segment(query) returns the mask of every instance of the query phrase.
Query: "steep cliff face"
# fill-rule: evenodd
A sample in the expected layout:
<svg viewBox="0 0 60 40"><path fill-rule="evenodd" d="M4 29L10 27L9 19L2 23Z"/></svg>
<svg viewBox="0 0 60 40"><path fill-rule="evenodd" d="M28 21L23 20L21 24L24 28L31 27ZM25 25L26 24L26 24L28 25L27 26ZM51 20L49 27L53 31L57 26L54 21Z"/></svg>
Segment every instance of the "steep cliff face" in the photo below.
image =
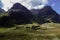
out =
<svg viewBox="0 0 60 40"><path fill-rule="evenodd" d="M27 23L31 22L31 20L33 16L31 12L25 7L19 3L17 3L12 6L14 7L10 7L12 8L7 12L11 13L9 15L13 18L15 19L17 24L23 23Z"/></svg>

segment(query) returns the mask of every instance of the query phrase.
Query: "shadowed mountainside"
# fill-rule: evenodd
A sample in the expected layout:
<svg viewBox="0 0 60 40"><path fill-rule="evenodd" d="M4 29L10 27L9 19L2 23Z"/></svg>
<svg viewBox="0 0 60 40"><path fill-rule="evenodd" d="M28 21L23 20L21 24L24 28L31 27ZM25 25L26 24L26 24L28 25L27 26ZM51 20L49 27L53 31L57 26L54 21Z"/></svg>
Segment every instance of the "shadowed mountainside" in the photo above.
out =
<svg viewBox="0 0 60 40"><path fill-rule="evenodd" d="M56 12L49 6L46 6L42 9L35 9L31 10L32 14L34 15L38 22L39 23L41 24L46 23L52 22L56 23L60 23L60 15Z"/></svg>
<svg viewBox="0 0 60 40"><path fill-rule="evenodd" d="M25 7L19 3L17 3L12 6L14 7L10 7L12 8L8 11L10 16L14 19L15 19L16 24L20 24L27 23L33 23L31 21L33 16L31 12Z"/></svg>

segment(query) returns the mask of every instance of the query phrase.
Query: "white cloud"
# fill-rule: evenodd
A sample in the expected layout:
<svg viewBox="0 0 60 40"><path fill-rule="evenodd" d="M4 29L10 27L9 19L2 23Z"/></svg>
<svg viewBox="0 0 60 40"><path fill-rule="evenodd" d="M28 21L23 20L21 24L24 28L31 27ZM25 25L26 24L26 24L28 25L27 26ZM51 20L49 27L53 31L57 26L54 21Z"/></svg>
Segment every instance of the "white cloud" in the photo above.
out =
<svg viewBox="0 0 60 40"><path fill-rule="evenodd" d="M1 7L7 11L9 7L10 8L12 5L13 4L9 2L9 0L1 0L3 4L3 7Z"/></svg>
<svg viewBox="0 0 60 40"><path fill-rule="evenodd" d="M46 5L42 5L38 6L32 7L32 9L41 9Z"/></svg>
<svg viewBox="0 0 60 40"><path fill-rule="evenodd" d="M42 0L42 4L46 4L44 5L48 4L48 0Z"/></svg>
<svg viewBox="0 0 60 40"><path fill-rule="evenodd" d="M48 0L37 0L39 1L35 0L32 2L32 8L35 9L42 9L47 3L48 5Z"/></svg>
<svg viewBox="0 0 60 40"><path fill-rule="evenodd" d="M36 9L40 9L44 7L48 2L48 0L1 0L4 6L3 5L3 9L7 10L6 11L12 7L14 3L18 3L16 2L20 3L29 9L34 9L32 8Z"/></svg>

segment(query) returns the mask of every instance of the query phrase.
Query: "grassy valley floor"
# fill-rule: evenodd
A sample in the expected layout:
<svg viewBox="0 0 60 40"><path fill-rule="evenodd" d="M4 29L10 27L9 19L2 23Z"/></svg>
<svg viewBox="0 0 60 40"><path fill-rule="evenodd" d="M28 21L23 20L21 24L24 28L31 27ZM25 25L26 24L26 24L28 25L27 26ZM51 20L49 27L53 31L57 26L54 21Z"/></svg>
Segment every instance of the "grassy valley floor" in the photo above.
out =
<svg viewBox="0 0 60 40"><path fill-rule="evenodd" d="M60 40L60 24L52 23L47 23L40 25L39 24L32 24L20 25L16 25L15 27L9 28L0 28L0 40ZM40 26L38 28L34 30L33 28L32 30L32 26L36 26L37 28L38 25Z"/></svg>

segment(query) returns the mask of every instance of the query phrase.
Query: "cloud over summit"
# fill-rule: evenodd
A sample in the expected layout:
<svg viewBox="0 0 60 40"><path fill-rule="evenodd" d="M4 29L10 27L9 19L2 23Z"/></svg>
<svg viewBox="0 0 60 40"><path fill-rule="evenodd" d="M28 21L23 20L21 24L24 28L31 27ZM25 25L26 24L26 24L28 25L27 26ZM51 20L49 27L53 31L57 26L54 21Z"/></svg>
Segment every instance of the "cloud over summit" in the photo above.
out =
<svg viewBox="0 0 60 40"><path fill-rule="evenodd" d="M6 11L12 7L13 5L14 4L18 2L19 3L20 3L26 7L26 8L31 9L39 9L43 8L47 3L48 5L48 0L1 0L3 4L3 7L2 8L6 10Z"/></svg>

